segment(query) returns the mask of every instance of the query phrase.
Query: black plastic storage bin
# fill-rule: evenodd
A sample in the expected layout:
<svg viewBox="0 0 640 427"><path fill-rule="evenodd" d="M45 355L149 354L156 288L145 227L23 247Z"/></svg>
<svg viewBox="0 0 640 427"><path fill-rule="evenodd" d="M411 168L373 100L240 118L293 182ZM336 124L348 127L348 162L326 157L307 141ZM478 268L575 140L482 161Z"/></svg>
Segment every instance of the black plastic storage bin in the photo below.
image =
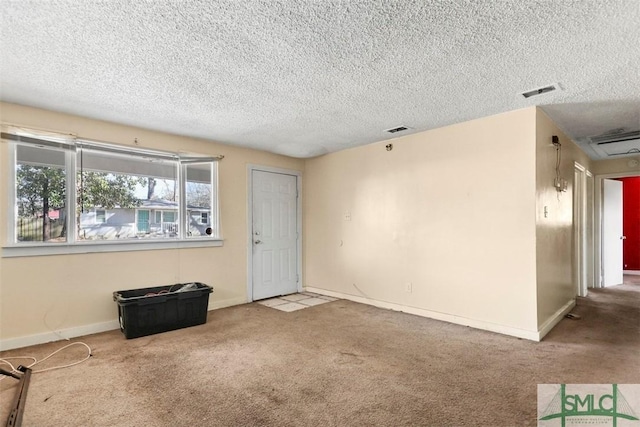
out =
<svg viewBox="0 0 640 427"><path fill-rule="evenodd" d="M120 327L127 339L139 337L206 323L209 295L213 290L210 286L197 282L191 282L166 286L143 288L131 290L117 291L113 293L113 299L117 302Z"/></svg>

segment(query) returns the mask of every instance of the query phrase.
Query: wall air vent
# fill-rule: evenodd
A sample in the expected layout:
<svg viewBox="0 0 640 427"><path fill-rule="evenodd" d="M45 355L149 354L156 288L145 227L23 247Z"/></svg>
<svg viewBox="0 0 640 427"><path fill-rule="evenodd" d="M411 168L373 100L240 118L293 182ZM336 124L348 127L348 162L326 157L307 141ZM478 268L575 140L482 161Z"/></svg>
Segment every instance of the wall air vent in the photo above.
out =
<svg viewBox="0 0 640 427"><path fill-rule="evenodd" d="M529 91L522 93L523 98L528 98L546 93L554 91L557 89L557 85L548 85L550 86L543 87Z"/></svg>
<svg viewBox="0 0 640 427"><path fill-rule="evenodd" d="M393 134L399 132L408 130L409 128L404 126L400 126L398 127L385 130L385 132L391 133Z"/></svg>

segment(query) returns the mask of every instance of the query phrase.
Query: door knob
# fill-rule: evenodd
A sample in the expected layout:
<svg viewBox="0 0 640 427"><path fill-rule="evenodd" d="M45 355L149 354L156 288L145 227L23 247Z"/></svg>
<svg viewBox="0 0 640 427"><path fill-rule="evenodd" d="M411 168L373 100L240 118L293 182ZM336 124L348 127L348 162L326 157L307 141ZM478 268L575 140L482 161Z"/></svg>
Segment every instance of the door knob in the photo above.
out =
<svg viewBox="0 0 640 427"><path fill-rule="evenodd" d="M620 238L621 240L625 240L626 238L626 236L621 236Z"/></svg>
<svg viewBox="0 0 640 427"><path fill-rule="evenodd" d="M254 241L254 244L261 244L262 243L261 240L258 240Z"/></svg>

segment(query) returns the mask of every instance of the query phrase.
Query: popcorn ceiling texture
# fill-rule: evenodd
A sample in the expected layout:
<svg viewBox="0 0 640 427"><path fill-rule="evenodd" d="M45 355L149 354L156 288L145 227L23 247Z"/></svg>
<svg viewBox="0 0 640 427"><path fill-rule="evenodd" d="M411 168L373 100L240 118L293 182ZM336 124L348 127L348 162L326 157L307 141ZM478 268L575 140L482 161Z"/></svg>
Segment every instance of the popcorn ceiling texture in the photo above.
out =
<svg viewBox="0 0 640 427"><path fill-rule="evenodd" d="M1 22L0 96L2 100L174 133L210 139L297 157L310 157L405 134L390 135L383 130L403 125L415 132L538 104L576 141L617 128L632 130L640 128L640 2L619 0L383 1L360 0L276 1L269 0L167 1L58 1L3 0L0 4ZM519 93L558 82L563 89L526 100Z"/></svg>

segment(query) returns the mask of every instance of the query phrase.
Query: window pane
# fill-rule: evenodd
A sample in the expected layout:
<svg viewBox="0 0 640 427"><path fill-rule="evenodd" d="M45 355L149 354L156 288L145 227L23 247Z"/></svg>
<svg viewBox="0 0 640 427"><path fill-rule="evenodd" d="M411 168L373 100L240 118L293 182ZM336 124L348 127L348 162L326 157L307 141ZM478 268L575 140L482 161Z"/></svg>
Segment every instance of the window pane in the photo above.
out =
<svg viewBox="0 0 640 427"><path fill-rule="evenodd" d="M211 218L213 195L213 169L214 165L212 162L204 163L190 164L186 165L186 193L188 228L187 237L217 236L217 232L211 222Z"/></svg>
<svg viewBox="0 0 640 427"><path fill-rule="evenodd" d="M172 223L176 221L177 213L178 212L168 211L164 211L163 214L163 222L170 223Z"/></svg>
<svg viewBox="0 0 640 427"><path fill-rule="evenodd" d="M79 240L153 239L177 237L177 227L163 227L161 208L178 212L177 162L146 158L133 153L127 156L95 150L84 149L79 152L77 161L78 173L77 181L78 195L78 206ZM102 223L92 220L91 215L95 210L108 210L109 214Z"/></svg>
<svg viewBox="0 0 640 427"><path fill-rule="evenodd" d="M67 209L65 205L66 191L65 153L54 149L16 145L16 210L17 214L15 228L16 241L21 242L45 242L58 243L67 241Z"/></svg>
<svg viewBox="0 0 640 427"><path fill-rule="evenodd" d="M97 223L104 223L106 220L106 211L104 210L96 210L95 214L96 222Z"/></svg>

